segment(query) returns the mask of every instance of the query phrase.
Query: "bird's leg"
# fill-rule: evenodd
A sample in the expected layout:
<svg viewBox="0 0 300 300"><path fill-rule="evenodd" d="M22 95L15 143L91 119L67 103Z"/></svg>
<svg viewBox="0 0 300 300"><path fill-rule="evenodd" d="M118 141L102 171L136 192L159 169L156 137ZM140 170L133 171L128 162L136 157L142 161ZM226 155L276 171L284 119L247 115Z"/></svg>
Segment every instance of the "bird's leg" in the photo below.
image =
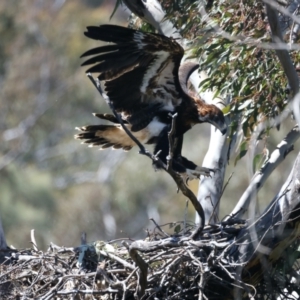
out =
<svg viewBox="0 0 300 300"><path fill-rule="evenodd" d="M215 171L217 170L213 169L202 167L197 166L194 170L188 169L187 170L187 175L190 176L190 179L200 178L201 174L202 175L206 177L212 177L211 174L211 173L215 173Z"/></svg>

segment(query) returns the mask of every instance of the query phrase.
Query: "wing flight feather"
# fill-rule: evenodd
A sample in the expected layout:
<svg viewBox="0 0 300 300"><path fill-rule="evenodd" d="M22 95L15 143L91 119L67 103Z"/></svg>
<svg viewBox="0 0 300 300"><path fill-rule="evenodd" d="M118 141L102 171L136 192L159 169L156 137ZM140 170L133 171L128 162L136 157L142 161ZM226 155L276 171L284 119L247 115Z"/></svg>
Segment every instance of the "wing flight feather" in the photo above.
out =
<svg viewBox="0 0 300 300"><path fill-rule="evenodd" d="M173 111L180 104L182 100L180 96L183 91L179 81L178 75L180 63L184 53L183 48L175 41L164 36L151 33L146 33L127 28L114 25L102 25L98 27L95 26L87 27L86 36L92 39L113 43L113 44L95 48L88 51L82 55L82 57L93 56L84 62L83 65L94 65L86 71L93 73L99 73L98 77L100 81L105 81L105 90L117 111L127 114L131 114L131 118L136 120L140 119L135 115L142 111L146 112L158 107L163 110ZM148 124L153 117L149 117L147 122L145 118L141 125L137 124L135 125L138 129Z"/></svg>

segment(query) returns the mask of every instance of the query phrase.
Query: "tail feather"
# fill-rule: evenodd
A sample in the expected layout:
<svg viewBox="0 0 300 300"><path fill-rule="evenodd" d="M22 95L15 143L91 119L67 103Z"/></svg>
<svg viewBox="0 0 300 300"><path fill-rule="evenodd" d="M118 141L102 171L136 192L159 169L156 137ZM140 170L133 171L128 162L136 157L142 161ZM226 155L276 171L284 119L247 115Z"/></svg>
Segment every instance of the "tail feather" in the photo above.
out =
<svg viewBox="0 0 300 300"><path fill-rule="evenodd" d="M96 146L100 146L100 149L104 149L112 147L114 149L122 149L126 151L130 150L135 144L122 128L120 125L91 125L75 128L81 132L74 136L76 140L77 139L83 140L83 144L87 144L91 147Z"/></svg>

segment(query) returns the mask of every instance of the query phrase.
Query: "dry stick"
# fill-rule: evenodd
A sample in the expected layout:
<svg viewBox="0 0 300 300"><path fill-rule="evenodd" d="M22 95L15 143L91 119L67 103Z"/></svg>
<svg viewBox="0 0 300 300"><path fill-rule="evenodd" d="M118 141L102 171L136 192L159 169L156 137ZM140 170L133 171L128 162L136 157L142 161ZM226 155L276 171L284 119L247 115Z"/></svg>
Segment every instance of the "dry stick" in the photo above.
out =
<svg viewBox="0 0 300 300"><path fill-rule="evenodd" d="M165 270L165 266L167 265L164 265L164 275L163 275L161 280L159 286L162 287L166 277L167 277L169 272L172 266L173 267L181 258L180 256L174 259L170 259L170 263L166 268ZM183 251L182 252L183 254Z"/></svg>
<svg viewBox="0 0 300 300"><path fill-rule="evenodd" d="M131 246L129 250L130 257L131 257L139 268L140 270L139 283L137 287L137 295L139 299L145 294L145 292L147 285L147 284L148 264L146 263L138 253L138 251Z"/></svg>
<svg viewBox="0 0 300 300"><path fill-rule="evenodd" d="M156 222L153 218L148 219L153 222L158 230L166 237L167 237L171 236L165 232Z"/></svg>
<svg viewBox="0 0 300 300"><path fill-rule="evenodd" d="M203 265L198 258L195 257L192 252L188 249L187 248L187 253L188 253L192 260L196 261L199 266L200 270L199 290L198 300L207 299L208 299L205 295L203 291L204 290L205 280L204 276L205 276L203 268Z"/></svg>
<svg viewBox="0 0 300 300"><path fill-rule="evenodd" d="M129 254L132 259L140 269L141 273L138 277L139 285L138 283L136 293L138 297L138 299L140 299L145 295L145 291L147 286L148 264L142 258L138 253L136 249L132 243L130 246L125 242L121 243L128 249L129 253ZM136 267L130 275L129 275L125 281L123 281L123 284L127 283L127 282L132 275L137 271ZM124 289L123 297L125 300L125 291ZM137 275L139 275L138 272Z"/></svg>
<svg viewBox="0 0 300 300"><path fill-rule="evenodd" d="M39 298L39 299L43 300L48 299L52 299L52 296L60 293L59 290L58 290L62 283L64 283L66 279L81 278L87 277L91 277L95 276L96 272L91 272L93 273L83 274L69 274L62 277L58 278L58 283L47 292L46 294ZM103 290L99 291L98 290L98 294L99 292L103 293L105 291ZM44 288L46 286L45 284ZM97 293L97 291L94 292ZM73 292L74 294L74 291Z"/></svg>
<svg viewBox="0 0 300 300"><path fill-rule="evenodd" d="M99 80L94 78L91 73L87 73L88 78L90 79L93 84L97 89L102 97L104 98L107 103L120 124L126 133L137 145L140 149L139 153L147 156L153 161L159 164L173 179L176 183L178 187L181 191L192 203L200 218L201 218L201 222L199 226L192 233L189 238L196 239L201 233L204 227L205 221L205 215L202 207L196 196L194 194L186 185L181 176L171 168L167 169L164 163L157 157L158 153L155 155L151 154L140 142L137 138L132 135L132 134L125 125L123 121L119 115L115 110L113 105L109 98L103 91L100 84ZM174 125L174 117L172 120L172 128ZM172 129L170 134L169 133L168 137L172 136ZM174 146L173 145L169 145L170 149Z"/></svg>
<svg viewBox="0 0 300 300"><path fill-rule="evenodd" d="M109 258L118 262L124 266L125 267L129 268L129 269L133 270L136 268L131 264L129 263L117 256L109 252L104 251L100 250L99 251L100 254Z"/></svg>
<svg viewBox="0 0 300 300"><path fill-rule="evenodd" d="M44 289L48 286L52 284L54 282L52 280L48 282L41 287L35 291L35 294L39 294L37 293L41 291Z"/></svg>
<svg viewBox="0 0 300 300"><path fill-rule="evenodd" d="M119 293L119 290L114 289L110 288L106 288L108 289L98 290L79 290L75 289L71 290L65 290L59 291L55 294L60 295L66 295L75 294L73 295L80 294L89 294L93 295L93 294L97 295L98 294L115 293ZM50 300L52 298L46 298Z"/></svg>

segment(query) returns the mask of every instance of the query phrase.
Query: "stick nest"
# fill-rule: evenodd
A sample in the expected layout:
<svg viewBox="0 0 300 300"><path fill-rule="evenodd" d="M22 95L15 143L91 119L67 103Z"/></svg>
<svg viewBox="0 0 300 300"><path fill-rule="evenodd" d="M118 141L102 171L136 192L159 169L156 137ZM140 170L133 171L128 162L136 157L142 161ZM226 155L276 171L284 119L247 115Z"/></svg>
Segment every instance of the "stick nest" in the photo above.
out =
<svg viewBox="0 0 300 300"><path fill-rule="evenodd" d="M51 243L49 248L46 252L40 251L34 244L32 249L20 250L10 250L4 252L5 262L1 265L0 286L0 299L38 299L42 300L51 299L233 299L232 295L234 288L243 289L247 300L258 295L255 288L239 280L235 277L237 262L230 262L235 238L240 230L245 227L244 222L236 222L206 226L201 235L201 240L192 240L187 237L195 227L188 224L184 234L180 229L177 234L170 236L159 225L143 240L126 242L114 241L107 243L99 241L73 248L60 247Z"/></svg>

